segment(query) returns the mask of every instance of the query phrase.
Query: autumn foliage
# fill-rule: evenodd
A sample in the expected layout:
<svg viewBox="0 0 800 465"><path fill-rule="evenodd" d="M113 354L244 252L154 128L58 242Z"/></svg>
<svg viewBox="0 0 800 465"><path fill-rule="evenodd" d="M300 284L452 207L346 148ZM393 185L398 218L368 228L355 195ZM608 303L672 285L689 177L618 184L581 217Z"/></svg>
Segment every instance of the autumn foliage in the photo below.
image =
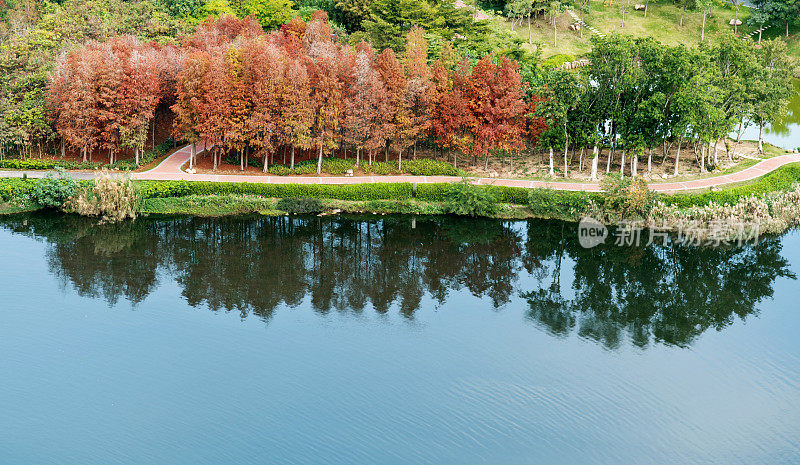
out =
<svg viewBox="0 0 800 465"><path fill-rule="evenodd" d="M448 56L448 48L431 67L423 31L416 28L407 33L405 51L399 57L391 48L379 52L363 41L354 49L337 41L323 13L306 23L297 17L272 34L264 34L255 18L237 19L229 16L205 21L179 48L159 47L126 36L104 43L94 43L65 56L50 81L48 104L56 128L66 145L87 154L100 147L114 153L126 149L141 150L159 104L167 101L174 116L174 135L192 143L213 144L214 167L232 153L239 157L242 170L251 156L262 157L265 172L276 154L289 152L292 166L297 152L315 155L319 173L323 157L352 148L359 161L373 162L379 154L388 159L391 152L402 165L403 156L416 156L417 143L434 143L443 149L471 157L521 150L531 137L539 135L527 117L532 113L516 63L505 59L498 63L486 56L475 64Z"/></svg>

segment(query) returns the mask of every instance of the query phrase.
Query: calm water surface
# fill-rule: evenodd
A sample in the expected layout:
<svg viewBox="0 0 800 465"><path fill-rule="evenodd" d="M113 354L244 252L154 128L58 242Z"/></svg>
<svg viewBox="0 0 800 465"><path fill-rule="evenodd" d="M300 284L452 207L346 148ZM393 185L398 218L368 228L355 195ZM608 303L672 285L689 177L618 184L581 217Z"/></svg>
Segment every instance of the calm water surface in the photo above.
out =
<svg viewBox="0 0 800 465"><path fill-rule="evenodd" d="M572 224L397 218L315 218L143 219L118 225L99 226L83 218L35 215L0 218L0 464L323 463L327 464L514 463L792 464L800 462L800 290L800 234L795 232L743 248L702 249L674 246L580 249Z"/></svg>

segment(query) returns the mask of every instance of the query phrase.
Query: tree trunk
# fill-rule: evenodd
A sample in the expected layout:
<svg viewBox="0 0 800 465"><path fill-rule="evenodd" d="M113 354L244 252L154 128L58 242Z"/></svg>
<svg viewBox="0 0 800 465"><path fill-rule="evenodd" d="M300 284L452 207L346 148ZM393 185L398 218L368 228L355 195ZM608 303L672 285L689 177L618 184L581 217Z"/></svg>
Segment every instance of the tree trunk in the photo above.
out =
<svg viewBox="0 0 800 465"><path fill-rule="evenodd" d="M585 147L581 147L580 151L579 160L579 173L582 172L583 168L583 160Z"/></svg>
<svg viewBox="0 0 800 465"><path fill-rule="evenodd" d="M631 159L631 176L632 178L636 178L638 169L638 153L634 152L634 154Z"/></svg>
<svg viewBox="0 0 800 465"><path fill-rule="evenodd" d="M244 171L245 166L244 163L244 149L240 149L240 171Z"/></svg>
<svg viewBox="0 0 800 465"><path fill-rule="evenodd" d="M705 173L706 171L705 161L706 153L706 145L704 142L701 147L701 155L700 153L701 161L701 173Z"/></svg>
<svg viewBox="0 0 800 465"><path fill-rule="evenodd" d="M759 125L759 131L758 150L760 154L764 153L763 147L764 143L764 125L762 121Z"/></svg>
<svg viewBox="0 0 800 465"><path fill-rule="evenodd" d="M415 141L413 145L413 159L416 160L416 152L417 142Z"/></svg>
<svg viewBox="0 0 800 465"><path fill-rule="evenodd" d="M593 157L591 171L591 178L592 180L596 180L598 179L597 175L599 158L599 152L598 147L596 144L593 149Z"/></svg>
<svg viewBox="0 0 800 465"><path fill-rule="evenodd" d="M82 151L83 153L83 162L85 163L87 160L87 147L84 147Z"/></svg>
<svg viewBox="0 0 800 465"><path fill-rule="evenodd" d="M652 170L652 161L653 149L651 148L649 149L648 158L648 166L647 173L650 174L651 174Z"/></svg>
<svg viewBox="0 0 800 465"><path fill-rule="evenodd" d="M552 19L553 21L554 31L554 47L557 47L557 29L556 16L555 13Z"/></svg>
<svg viewBox="0 0 800 465"><path fill-rule="evenodd" d="M567 143L569 142L565 143L564 160L564 172L563 176L566 177L568 176L568 150L569 144Z"/></svg>
<svg viewBox="0 0 800 465"><path fill-rule="evenodd" d="M192 142L191 149L190 159L189 164L189 168L192 169L194 165L194 161L196 156L196 142ZM137 163L138 165L138 160Z"/></svg>
<svg viewBox="0 0 800 465"><path fill-rule="evenodd" d="M737 3L735 6L734 31L734 32L737 36L738 34L738 20L739 6Z"/></svg>
<svg viewBox="0 0 800 465"><path fill-rule="evenodd" d="M549 149L549 176L552 177L554 176L554 160L553 149L551 146Z"/></svg>
<svg viewBox="0 0 800 465"><path fill-rule="evenodd" d="M627 150L623 150L622 152L621 159L620 174L624 176L625 159L626 151Z"/></svg>
<svg viewBox="0 0 800 465"><path fill-rule="evenodd" d="M682 8L682 11L680 21L680 26L682 27L684 22L684 18L686 9L685 3Z"/></svg>
<svg viewBox="0 0 800 465"><path fill-rule="evenodd" d="M359 167L360 159L360 147L357 147L356 154L356 160L355 167L357 168Z"/></svg>
<svg viewBox="0 0 800 465"><path fill-rule="evenodd" d="M322 143L320 146L318 158L317 167L317 173L318 175L321 174L321 170L323 153L323 148Z"/></svg>
<svg viewBox="0 0 800 465"><path fill-rule="evenodd" d="M609 152L609 156L608 154L607 161L606 174L609 174L610 172L612 160L614 153L613 146L612 144L612 148Z"/></svg>
<svg viewBox="0 0 800 465"><path fill-rule="evenodd" d="M401 148L398 153L398 172L399 170L402 174L402 148Z"/></svg>
<svg viewBox="0 0 800 465"><path fill-rule="evenodd" d="M293 144L291 148L290 165L291 163L290 168L292 170L294 170L295 160L295 147Z"/></svg>
<svg viewBox="0 0 800 465"><path fill-rule="evenodd" d="M713 156L714 164L715 168L718 164L718 152L719 140L718 140L714 142L714 154Z"/></svg>
<svg viewBox="0 0 800 465"><path fill-rule="evenodd" d="M644 13L644 17L647 18L648 9L650 0L646 0L645 5Z"/></svg>
<svg viewBox="0 0 800 465"><path fill-rule="evenodd" d="M528 16L528 40L529 44L532 44L531 27L531 16L529 11Z"/></svg>
<svg viewBox="0 0 800 465"><path fill-rule="evenodd" d="M707 10L705 8L703 11L703 17L701 33L701 42L705 41L704 40L705 27L706 23Z"/></svg>
<svg viewBox="0 0 800 465"><path fill-rule="evenodd" d="M488 171L488 165L489 153L488 150L485 156L484 171Z"/></svg>
<svg viewBox="0 0 800 465"><path fill-rule="evenodd" d="M682 140L683 139L679 138L677 149L677 152L675 160L674 175L676 176L678 175L679 165L680 155L682 144Z"/></svg>
<svg viewBox="0 0 800 465"><path fill-rule="evenodd" d="M65 155L65 143L63 139L61 139L60 148L60 157L63 159Z"/></svg>

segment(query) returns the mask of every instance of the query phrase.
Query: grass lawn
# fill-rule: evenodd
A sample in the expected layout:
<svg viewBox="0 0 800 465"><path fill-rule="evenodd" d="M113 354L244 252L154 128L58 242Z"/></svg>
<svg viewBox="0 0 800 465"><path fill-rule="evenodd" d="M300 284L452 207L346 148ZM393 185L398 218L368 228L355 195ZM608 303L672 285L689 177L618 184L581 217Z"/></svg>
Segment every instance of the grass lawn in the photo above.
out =
<svg viewBox="0 0 800 465"><path fill-rule="evenodd" d="M622 17L620 7L621 0L614 0L613 5L608 5L601 1L596 0L591 2L591 11L585 14L584 19L587 24L596 28L604 34L618 33L639 37L653 37L663 43L671 45L684 44L688 46L697 46L700 42L703 16L699 11L687 10L684 19L684 25L680 26L681 10L666 0L651 1L646 19L643 11L631 11L626 15L625 26L622 28ZM528 36L527 21L514 27L514 34L526 42L525 46L531 49L541 48L544 58L559 54L567 54L579 57L584 56L591 48L589 38L594 34L586 28L581 38L579 31L569 31L566 27L575 22L567 12L557 17L558 33L558 45L554 47L554 32L552 24L541 19L534 22L531 29L532 46L527 44ZM733 27L729 25L729 21L734 18L733 8L716 2L706 20L706 41L711 42L721 35L733 33ZM789 46L793 56L800 56L800 27L794 24L790 30ZM756 29L747 25L750 14L750 8L742 7L739 12L739 17L744 23L738 30L740 36L744 37ZM776 25L763 33L764 38L784 37L785 29ZM511 30L511 22L500 16L494 16L493 20L498 22L504 27ZM572 10L575 14L579 15L579 10Z"/></svg>

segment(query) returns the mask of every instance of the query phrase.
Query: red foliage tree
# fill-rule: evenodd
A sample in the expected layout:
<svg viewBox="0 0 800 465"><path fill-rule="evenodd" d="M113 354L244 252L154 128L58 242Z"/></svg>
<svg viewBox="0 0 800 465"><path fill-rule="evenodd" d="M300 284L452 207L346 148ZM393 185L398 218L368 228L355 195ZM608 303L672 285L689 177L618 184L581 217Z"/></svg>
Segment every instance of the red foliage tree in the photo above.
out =
<svg viewBox="0 0 800 465"><path fill-rule="evenodd" d="M356 163L358 167L360 150L365 149L369 154L369 163L371 164L374 151L386 145L386 138L383 132L382 115L388 111L388 95L385 87L378 73L374 67L374 51L366 42L358 45L358 50L355 66L353 70L353 82L346 100L345 107L344 131L346 139L357 148Z"/></svg>
<svg viewBox="0 0 800 465"><path fill-rule="evenodd" d="M405 102L410 114L411 123L409 135L414 145L414 158L416 158L416 145L418 140L427 138L431 129L435 102L438 98L437 90L433 80L433 73L428 63L428 44L424 36L424 32L421 28L415 27L408 33L404 58L404 63L407 74L405 93Z"/></svg>

